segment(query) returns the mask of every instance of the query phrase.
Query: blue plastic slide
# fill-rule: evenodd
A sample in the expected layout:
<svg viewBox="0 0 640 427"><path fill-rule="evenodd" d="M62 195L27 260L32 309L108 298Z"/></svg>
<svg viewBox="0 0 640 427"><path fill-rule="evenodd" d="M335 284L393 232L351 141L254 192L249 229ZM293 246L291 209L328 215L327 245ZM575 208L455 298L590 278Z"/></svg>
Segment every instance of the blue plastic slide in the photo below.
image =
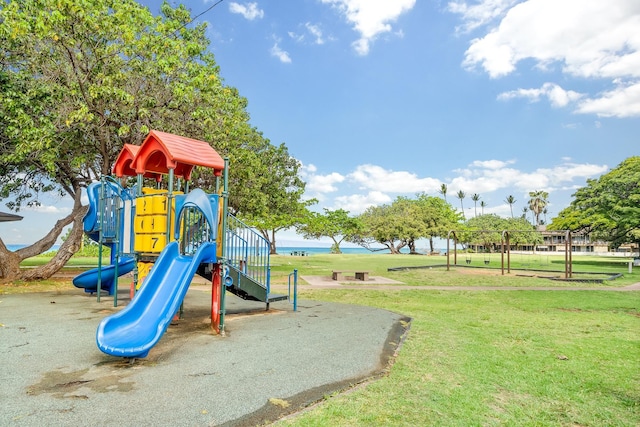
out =
<svg viewBox="0 0 640 427"><path fill-rule="evenodd" d="M99 325L96 336L96 341L100 350L111 355L123 357L146 357L150 349L160 340L180 306L199 265L204 262L210 262L216 260L216 243L207 241L201 245L193 256L180 255L178 243L174 241L168 244L162 252L145 280L141 289L130 303L121 311L103 319Z"/></svg>
<svg viewBox="0 0 640 427"><path fill-rule="evenodd" d="M97 268L89 270L80 274L73 279L74 286L85 289L85 292L92 293L97 292L98 279L100 276L101 286L101 290L109 291L109 295L113 294L115 289L114 285L115 281L115 265L103 266L101 269ZM121 258L118 263L118 276L131 272L135 266L135 260L132 258Z"/></svg>
<svg viewBox="0 0 640 427"><path fill-rule="evenodd" d="M111 251L111 265L105 266L86 271L77 276L73 280L73 285L79 288L84 288L87 293L93 293L97 292L98 277L100 277L101 283L101 290L106 290L111 296L114 292L115 274L115 255L118 250L115 243L107 243L104 245L109 247ZM98 210L101 185L100 182L93 182L87 189L87 194L89 201L89 208L83 219L83 227L86 234L94 241L99 241ZM135 259L128 257L123 257L118 260L118 276L126 274L132 271L135 266ZM127 191L110 182L111 191L116 191L122 193Z"/></svg>

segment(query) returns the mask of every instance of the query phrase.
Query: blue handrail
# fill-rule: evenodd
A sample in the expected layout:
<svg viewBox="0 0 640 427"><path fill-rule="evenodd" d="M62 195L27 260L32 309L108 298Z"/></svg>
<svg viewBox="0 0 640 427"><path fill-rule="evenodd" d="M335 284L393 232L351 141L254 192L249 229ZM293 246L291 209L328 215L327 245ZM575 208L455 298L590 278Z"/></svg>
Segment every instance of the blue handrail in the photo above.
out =
<svg viewBox="0 0 640 427"><path fill-rule="evenodd" d="M288 294L289 300L292 300L293 306L293 312L297 311L297 296L298 274L298 270L296 269L295 268L293 272L289 274L288 279ZM291 280L293 276L293 288L294 286L293 295L293 300L291 297Z"/></svg>
<svg viewBox="0 0 640 427"><path fill-rule="evenodd" d="M226 261L229 265L269 290L270 286L270 275L269 267L270 263L269 242L254 229L241 221L229 213L228 216L226 242Z"/></svg>

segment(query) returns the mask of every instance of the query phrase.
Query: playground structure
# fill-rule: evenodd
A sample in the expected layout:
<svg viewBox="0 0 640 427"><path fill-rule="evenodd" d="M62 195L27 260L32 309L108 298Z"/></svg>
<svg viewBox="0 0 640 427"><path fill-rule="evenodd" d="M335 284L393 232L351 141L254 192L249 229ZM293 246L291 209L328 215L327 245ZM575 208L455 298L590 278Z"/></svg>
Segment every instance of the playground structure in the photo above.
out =
<svg viewBox="0 0 640 427"><path fill-rule="evenodd" d="M500 236L499 245L495 242L490 242L499 246L499 251L501 263L501 274L505 275L505 257L507 274L511 272L511 238L514 233L530 233L531 230L520 231L518 230L473 230L472 233L480 233L484 235L494 235L498 234ZM572 240L571 231L567 231L547 232L556 235L564 236L564 254L565 258L564 267L564 278L569 279L573 276L572 263L572 252L571 250ZM450 230L447 236L447 271L449 271L451 264L450 260L451 252L450 243L452 239L454 243L453 248L453 264L457 266L458 244L458 237L455 230ZM483 260L485 265L488 265L490 261L490 253L483 253ZM468 266L471 262L471 258L467 255L465 261Z"/></svg>
<svg viewBox="0 0 640 427"><path fill-rule="evenodd" d="M270 292L269 243L256 231L227 212L228 163L206 142L152 130L140 146L125 144L113 167L114 176L105 176L88 188L89 209L84 219L84 232L99 245L99 266L74 278L73 284L89 293L96 293L99 302L103 290L113 297L113 303L117 306L118 277L133 270L132 300L124 309L102 320L96 334L97 346L106 354L125 357L145 357L153 346L158 342L177 313L182 311L182 303L193 277L197 274L212 282L211 327L218 333L224 333L225 294L227 290L244 299L264 302L268 310L270 302L292 299L294 312L297 308L297 271L293 271L293 294L277 295ZM211 170L216 179L216 194L208 194L200 189L189 190L191 174L196 166ZM110 265L102 265L102 246L110 248ZM128 177L136 177L136 184L130 188L125 185ZM145 186L145 181L154 183L153 187Z"/></svg>

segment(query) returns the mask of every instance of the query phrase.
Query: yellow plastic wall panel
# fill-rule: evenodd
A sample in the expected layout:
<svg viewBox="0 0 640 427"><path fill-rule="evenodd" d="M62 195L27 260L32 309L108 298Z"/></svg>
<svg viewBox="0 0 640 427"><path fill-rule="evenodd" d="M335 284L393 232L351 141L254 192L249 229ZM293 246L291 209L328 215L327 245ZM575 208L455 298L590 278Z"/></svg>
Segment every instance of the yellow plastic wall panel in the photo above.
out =
<svg viewBox="0 0 640 427"><path fill-rule="evenodd" d="M136 235L145 232L144 224L146 216L136 215L134 219L134 231Z"/></svg>
<svg viewBox="0 0 640 427"><path fill-rule="evenodd" d="M163 250L167 243L165 234L148 234L148 249L146 252L154 253L158 253Z"/></svg>
<svg viewBox="0 0 640 427"><path fill-rule="evenodd" d="M156 233L166 233L167 229L167 219L166 215L151 215L143 217L145 220L145 232Z"/></svg>
<svg viewBox="0 0 640 427"><path fill-rule="evenodd" d="M134 243L134 251L139 252L144 252L144 251L146 247L145 240L145 236L147 235L136 233Z"/></svg>
<svg viewBox="0 0 640 427"><path fill-rule="evenodd" d="M159 195L157 196L152 196L148 197L152 206L150 213L155 214L162 214L166 215L167 209L168 199L166 195Z"/></svg>
<svg viewBox="0 0 640 427"><path fill-rule="evenodd" d="M142 193L145 195L151 195L158 194L167 193L167 190L161 189L157 189L149 187L143 187L142 189Z"/></svg>

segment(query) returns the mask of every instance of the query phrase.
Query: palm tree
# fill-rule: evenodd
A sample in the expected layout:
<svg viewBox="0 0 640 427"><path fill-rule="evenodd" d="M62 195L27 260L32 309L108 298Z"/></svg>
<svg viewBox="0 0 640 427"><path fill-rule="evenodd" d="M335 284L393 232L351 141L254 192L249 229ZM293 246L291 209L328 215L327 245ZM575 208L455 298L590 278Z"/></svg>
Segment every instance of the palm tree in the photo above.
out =
<svg viewBox="0 0 640 427"><path fill-rule="evenodd" d="M481 202L480 200L481 211L481 215L484 215L484 208L486 207L486 203L483 199Z"/></svg>
<svg viewBox="0 0 640 427"><path fill-rule="evenodd" d="M523 212L522 217L523 219L527 219L528 221L527 214L529 211L528 207L524 206L526 207L523 207Z"/></svg>
<svg viewBox="0 0 640 427"><path fill-rule="evenodd" d="M547 204L549 195L548 192L537 190L538 191L529 192L530 199L529 202L529 208L532 212L535 217L535 226L540 225L540 215L543 211Z"/></svg>
<svg viewBox="0 0 640 427"><path fill-rule="evenodd" d="M511 213L511 217L513 218L513 206L517 201L513 195L509 195L505 200L505 202L509 204Z"/></svg>
<svg viewBox="0 0 640 427"><path fill-rule="evenodd" d="M459 190L456 197L460 199L461 207L463 215L463 219L467 220L466 219L466 217L464 213L463 199L466 197L466 193L462 190Z"/></svg>
<svg viewBox="0 0 640 427"><path fill-rule="evenodd" d="M542 211L542 212L544 216L544 224L547 224L547 219L548 209L545 207Z"/></svg>
<svg viewBox="0 0 640 427"><path fill-rule="evenodd" d="M446 203L447 185L444 183L442 183L440 188L439 193L442 194L445 201Z"/></svg>
<svg viewBox="0 0 640 427"><path fill-rule="evenodd" d="M477 217L477 202L478 202L480 198L479 194L475 193L471 196L471 198L474 202L474 217Z"/></svg>

